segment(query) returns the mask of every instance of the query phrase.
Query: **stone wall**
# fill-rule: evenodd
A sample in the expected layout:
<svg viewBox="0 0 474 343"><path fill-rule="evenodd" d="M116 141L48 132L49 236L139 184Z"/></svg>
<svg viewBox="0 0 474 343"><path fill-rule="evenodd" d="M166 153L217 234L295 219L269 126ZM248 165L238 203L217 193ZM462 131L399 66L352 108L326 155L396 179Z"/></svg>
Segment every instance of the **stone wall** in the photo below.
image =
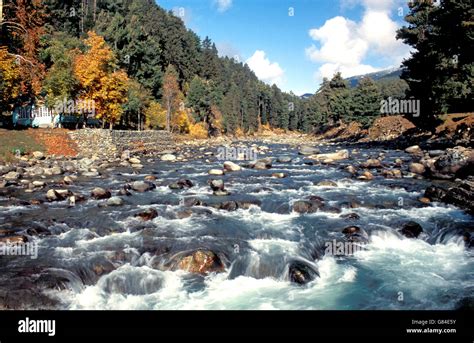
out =
<svg viewBox="0 0 474 343"><path fill-rule="evenodd" d="M162 151L170 149L174 146L174 138L172 134L164 131L131 131L119 130L97 129L82 129L69 132L70 137L76 142L81 156L86 156L101 155L105 156L120 155L123 151L128 150L133 153L141 153L150 154L159 153Z"/></svg>

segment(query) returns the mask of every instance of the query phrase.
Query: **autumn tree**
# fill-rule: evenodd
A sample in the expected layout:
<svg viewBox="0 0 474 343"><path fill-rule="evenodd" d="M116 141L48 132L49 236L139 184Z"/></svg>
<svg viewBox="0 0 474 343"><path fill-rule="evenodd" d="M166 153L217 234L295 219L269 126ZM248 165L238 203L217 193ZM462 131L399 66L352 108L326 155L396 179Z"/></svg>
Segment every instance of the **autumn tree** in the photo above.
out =
<svg viewBox="0 0 474 343"><path fill-rule="evenodd" d="M85 44L88 48L86 52L77 55L75 59L74 68L75 77L79 80L81 89L80 94L81 101L94 101L95 106L96 118L102 120L103 126L108 122L110 128L119 121L124 110L122 105L127 102L127 93L129 80L127 74L122 70L115 70L116 66L116 60L113 52L102 37L93 32L89 32Z"/></svg>
<svg viewBox="0 0 474 343"><path fill-rule="evenodd" d="M180 98L182 97L178 83L178 76L175 67L171 65L169 65L165 72L163 80L163 84L162 95L163 103L166 110L166 130L171 132L171 125L172 117L173 113L179 109L180 105Z"/></svg>
<svg viewBox="0 0 474 343"><path fill-rule="evenodd" d="M156 101L152 101L149 105L145 110L144 115L145 113L145 122L146 128L151 129L162 129L166 127L166 110L162 107L160 103Z"/></svg>
<svg viewBox="0 0 474 343"><path fill-rule="evenodd" d="M11 110L14 99L19 96L20 90L20 68L16 61L15 57L9 54L6 47L0 47L0 114L4 111Z"/></svg>
<svg viewBox="0 0 474 343"><path fill-rule="evenodd" d="M41 0L13 0L3 5L3 19L0 25L0 46L7 46L9 55L14 56L19 66L20 78L20 95L23 100L29 100L39 94L41 90L41 84L45 71L44 65L40 62L38 52L41 38L44 33L44 8Z"/></svg>

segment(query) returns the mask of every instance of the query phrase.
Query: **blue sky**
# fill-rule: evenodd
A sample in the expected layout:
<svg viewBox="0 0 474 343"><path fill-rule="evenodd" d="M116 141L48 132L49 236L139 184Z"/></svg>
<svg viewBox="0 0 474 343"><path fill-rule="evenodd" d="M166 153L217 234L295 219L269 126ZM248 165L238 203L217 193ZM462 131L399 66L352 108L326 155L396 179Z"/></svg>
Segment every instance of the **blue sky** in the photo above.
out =
<svg viewBox="0 0 474 343"><path fill-rule="evenodd" d="M188 28L194 31L202 38L209 36L216 44L220 54L237 58L248 64L260 79L270 84L275 83L285 91L292 91L296 94L314 93L323 77L330 77L338 70L346 77L398 66L403 59L409 55L409 48L395 39L395 30L402 25L407 9L404 0L211 0L157 0L158 4L165 9L174 10L177 15L182 16Z"/></svg>

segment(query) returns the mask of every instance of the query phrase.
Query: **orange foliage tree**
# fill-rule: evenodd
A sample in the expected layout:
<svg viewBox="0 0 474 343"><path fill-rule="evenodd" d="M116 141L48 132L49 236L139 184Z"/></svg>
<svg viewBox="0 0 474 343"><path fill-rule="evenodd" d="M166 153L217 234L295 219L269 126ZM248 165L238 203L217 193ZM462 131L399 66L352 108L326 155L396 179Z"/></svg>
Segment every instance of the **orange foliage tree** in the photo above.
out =
<svg viewBox="0 0 474 343"><path fill-rule="evenodd" d="M101 119L104 125L109 122L110 129L119 121L124 110L122 105L127 101L127 93L129 80L127 74L122 70L116 70L116 58L113 52L102 37L94 32L88 32L88 38L84 41L88 49L85 53L77 54L74 64L74 73L80 84L80 99L83 103L87 103L92 100L95 106L95 115L97 119Z"/></svg>

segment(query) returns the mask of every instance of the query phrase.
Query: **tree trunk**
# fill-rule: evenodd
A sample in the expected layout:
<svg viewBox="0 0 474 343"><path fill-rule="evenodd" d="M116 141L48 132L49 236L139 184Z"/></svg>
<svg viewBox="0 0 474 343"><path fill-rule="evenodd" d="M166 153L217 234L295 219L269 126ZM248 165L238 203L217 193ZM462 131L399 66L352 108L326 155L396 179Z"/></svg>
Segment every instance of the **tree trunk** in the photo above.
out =
<svg viewBox="0 0 474 343"><path fill-rule="evenodd" d="M169 99L167 102L167 109L166 124L166 128L169 133L170 131L171 114L171 102Z"/></svg>
<svg viewBox="0 0 474 343"><path fill-rule="evenodd" d="M0 0L0 24L3 20L3 0Z"/></svg>
<svg viewBox="0 0 474 343"><path fill-rule="evenodd" d="M141 131L141 113L139 109L138 114L138 131Z"/></svg>
<svg viewBox="0 0 474 343"><path fill-rule="evenodd" d="M109 130L111 130L112 132L113 128L113 123L112 120L109 124Z"/></svg>

